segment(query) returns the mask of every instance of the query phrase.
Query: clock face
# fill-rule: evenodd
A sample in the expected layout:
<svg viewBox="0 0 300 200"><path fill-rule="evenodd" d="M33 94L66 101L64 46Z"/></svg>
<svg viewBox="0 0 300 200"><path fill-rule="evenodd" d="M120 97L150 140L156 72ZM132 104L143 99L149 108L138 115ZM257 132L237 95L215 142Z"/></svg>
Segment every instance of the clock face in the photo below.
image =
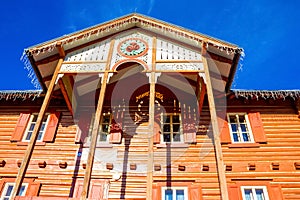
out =
<svg viewBox="0 0 300 200"><path fill-rule="evenodd" d="M129 38L131 39L127 39L121 42L118 47L118 50L120 54L126 57L136 57L144 55L147 51L148 47L147 48L147 44L144 40L137 38Z"/></svg>

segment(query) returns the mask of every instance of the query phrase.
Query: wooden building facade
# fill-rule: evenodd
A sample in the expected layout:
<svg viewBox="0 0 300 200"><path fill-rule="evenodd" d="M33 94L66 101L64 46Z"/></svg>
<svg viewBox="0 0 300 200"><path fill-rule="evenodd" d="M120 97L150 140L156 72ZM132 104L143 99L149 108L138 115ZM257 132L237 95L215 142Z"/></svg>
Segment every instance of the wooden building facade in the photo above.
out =
<svg viewBox="0 0 300 200"><path fill-rule="evenodd" d="M0 199L26 199L30 200L55 199L130 199L230 200L261 199L267 200L300 199L300 194L300 100L300 91L231 91L230 87L243 50L238 46L151 18L137 14L133 14L40 44L25 50L24 60L26 65L37 78L34 83L41 86L41 90L31 91L4 91L0 93Z"/></svg>

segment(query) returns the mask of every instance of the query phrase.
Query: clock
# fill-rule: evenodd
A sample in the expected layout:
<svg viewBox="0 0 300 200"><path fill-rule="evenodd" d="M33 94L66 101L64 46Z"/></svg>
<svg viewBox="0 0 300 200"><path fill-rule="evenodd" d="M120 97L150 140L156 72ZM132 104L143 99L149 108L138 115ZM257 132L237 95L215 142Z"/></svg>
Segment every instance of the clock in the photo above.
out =
<svg viewBox="0 0 300 200"><path fill-rule="evenodd" d="M147 43L143 40L139 38L130 38L123 41L122 40L118 46L118 52L122 55L126 57L138 57L144 55L146 52L147 54L148 47Z"/></svg>

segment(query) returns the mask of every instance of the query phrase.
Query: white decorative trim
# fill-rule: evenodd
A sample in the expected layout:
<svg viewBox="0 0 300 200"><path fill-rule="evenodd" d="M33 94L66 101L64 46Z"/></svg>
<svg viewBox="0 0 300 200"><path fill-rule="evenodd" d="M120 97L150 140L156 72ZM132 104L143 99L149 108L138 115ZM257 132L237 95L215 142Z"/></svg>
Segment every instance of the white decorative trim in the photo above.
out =
<svg viewBox="0 0 300 200"><path fill-rule="evenodd" d="M195 72L203 70L204 68L202 63L192 63L186 62L188 63L157 63L156 66L156 70L161 71L191 71L195 71Z"/></svg>
<svg viewBox="0 0 300 200"><path fill-rule="evenodd" d="M25 49L20 59L21 61L25 65L24 68L28 71L28 75L27 75L31 80L32 85L33 83L34 88L38 89L36 90L41 90L41 86L32 67L26 51Z"/></svg>
<svg viewBox="0 0 300 200"><path fill-rule="evenodd" d="M61 67L60 72L103 72L105 69L106 64L104 63L88 63L84 64L63 64Z"/></svg>
<svg viewBox="0 0 300 200"><path fill-rule="evenodd" d="M300 98L300 90L233 90L231 91L235 94L236 98L242 97L248 99L256 99L258 100L259 98L268 99L272 98L273 99L284 99L288 97L290 97L294 99Z"/></svg>
<svg viewBox="0 0 300 200"><path fill-rule="evenodd" d="M0 100L4 99L7 100L12 100L14 101L18 99L22 99L23 101L28 99L32 98L32 101L41 96L42 90L27 90L21 91L15 90L11 90L9 91L0 91Z"/></svg>

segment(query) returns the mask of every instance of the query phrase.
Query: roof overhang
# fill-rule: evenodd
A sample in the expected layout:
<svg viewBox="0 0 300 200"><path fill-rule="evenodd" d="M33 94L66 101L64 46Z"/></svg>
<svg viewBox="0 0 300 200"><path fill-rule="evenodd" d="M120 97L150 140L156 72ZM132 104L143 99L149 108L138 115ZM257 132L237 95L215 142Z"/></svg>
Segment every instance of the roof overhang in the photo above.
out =
<svg viewBox="0 0 300 200"><path fill-rule="evenodd" d="M44 91L48 90L46 82L52 79L51 78L60 56L59 51L56 46L58 42L62 44L66 54L85 45L97 42L126 30L137 28L160 35L161 35L188 45L198 48L202 45L205 45L210 58L220 66L221 76L226 82L226 91L229 91L238 63L240 56L243 55L243 49L233 44L199 33L162 21L135 13L116 19L79 31L30 47L24 50L28 58L36 76ZM227 65L226 71L222 72L222 65Z"/></svg>

